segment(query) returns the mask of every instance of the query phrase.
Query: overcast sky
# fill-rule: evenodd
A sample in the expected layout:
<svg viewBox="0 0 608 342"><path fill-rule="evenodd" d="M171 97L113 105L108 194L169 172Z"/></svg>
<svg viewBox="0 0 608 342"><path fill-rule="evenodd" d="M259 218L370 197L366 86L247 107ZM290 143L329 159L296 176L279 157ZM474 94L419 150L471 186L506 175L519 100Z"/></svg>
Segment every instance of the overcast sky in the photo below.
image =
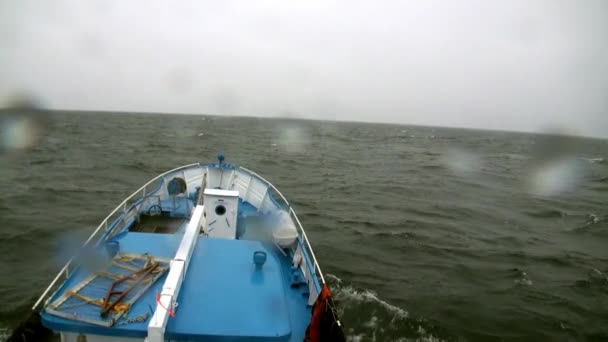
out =
<svg viewBox="0 0 608 342"><path fill-rule="evenodd" d="M321 0L291 1L153 1L149 0L95 1L46 1L0 0L0 98L26 92L40 98L47 107L61 109L195 113L258 116L282 116L532 131L561 128L579 134L608 137L608 0L400 1L337 1Z"/></svg>

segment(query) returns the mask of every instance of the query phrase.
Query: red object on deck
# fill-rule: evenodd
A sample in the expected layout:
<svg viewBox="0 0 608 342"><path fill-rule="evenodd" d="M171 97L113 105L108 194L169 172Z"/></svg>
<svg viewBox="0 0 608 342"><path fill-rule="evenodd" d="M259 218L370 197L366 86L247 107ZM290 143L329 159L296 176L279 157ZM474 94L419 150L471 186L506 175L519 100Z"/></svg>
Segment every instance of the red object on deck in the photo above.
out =
<svg viewBox="0 0 608 342"><path fill-rule="evenodd" d="M156 301L158 304L160 306L168 312L171 317L175 317L175 315L174 311L164 306L161 301L161 295L162 294L158 293L156 295Z"/></svg>
<svg viewBox="0 0 608 342"><path fill-rule="evenodd" d="M306 331L305 338L305 342L315 342L334 341L336 342L345 341L344 334L340 323L335 312L333 302L331 298L331 294L326 284L324 284L319 295L312 308L312 315L310 323Z"/></svg>

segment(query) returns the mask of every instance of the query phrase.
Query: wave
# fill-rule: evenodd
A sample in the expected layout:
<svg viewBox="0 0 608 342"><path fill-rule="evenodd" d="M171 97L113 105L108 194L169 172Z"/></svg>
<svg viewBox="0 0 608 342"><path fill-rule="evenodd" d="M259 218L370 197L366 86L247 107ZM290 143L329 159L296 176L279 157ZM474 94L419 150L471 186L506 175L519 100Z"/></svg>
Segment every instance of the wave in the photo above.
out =
<svg viewBox="0 0 608 342"><path fill-rule="evenodd" d="M137 170L141 170L145 171L149 170L149 165L146 164L146 163L139 161L135 161L127 164L123 164L122 166L127 169Z"/></svg>
<svg viewBox="0 0 608 342"><path fill-rule="evenodd" d="M407 239L411 239L415 238L419 239L423 239L424 237L417 235L419 234L413 234L415 233L405 231L401 232L389 231L391 232L374 232L370 235L381 238L384 237L393 238L397 237Z"/></svg>
<svg viewBox="0 0 608 342"><path fill-rule="evenodd" d="M593 268L589 273L589 278L600 282L604 284L608 284L608 275L607 275L603 272L595 268Z"/></svg>
<svg viewBox="0 0 608 342"><path fill-rule="evenodd" d="M70 186L59 187L55 186L35 186L31 188L31 191L38 194L46 192L47 193L59 194L64 193L86 193L87 195L94 194L121 194L121 191L112 190L105 188L98 188L82 187L70 185Z"/></svg>
<svg viewBox="0 0 608 342"><path fill-rule="evenodd" d="M596 268L591 268L587 273L587 277L584 279L580 279L574 282L573 286L577 288L588 290L597 290L601 292L608 293L608 274Z"/></svg>
<svg viewBox="0 0 608 342"><path fill-rule="evenodd" d="M543 210L529 211L524 212L529 216L539 218L562 218L567 216L569 215L565 212L559 210L553 209L541 209Z"/></svg>
<svg viewBox="0 0 608 342"><path fill-rule="evenodd" d="M608 230L604 229L606 225L605 224L608 220L608 215L602 216L592 213L586 216L584 222L579 226L571 230L571 232L578 233L608 233Z"/></svg>
<svg viewBox="0 0 608 342"><path fill-rule="evenodd" d="M56 162L56 160L52 159L42 159L40 160L34 160L30 161L30 165L43 165L50 164Z"/></svg>
<svg viewBox="0 0 608 342"><path fill-rule="evenodd" d="M358 290L350 286L346 286L348 287L341 288L336 295L336 299L339 301L347 300L359 303L374 303L379 305L392 315L391 323L392 323L398 320L406 319L409 315L407 311L403 309L393 305L378 298L377 294L369 290Z"/></svg>
<svg viewBox="0 0 608 342"><path fill-rule="evenodd" d="M593 164L604 164L605 162L605 158L581 158L581 159Z"/></svg>
<svg viewBox="0 0 608 342"><path fill-rule="evenodd" d="M373 341L421 341L436 342L443 341L434 331L435 327L422 318L412 318L407 310L382 299L376 292L368 289L358 289L351 284L347 284L334 274L327 274L326 277L331 287L333 296L337 304L340 317L346 329L346 336L348 342Z"/></svg>
<svg viewBox="0 0 608 342"><path fill-rule="evenodd" d="M532 286L533 284L532 280L530 280L530 279L525 271L516 269L515 271L516 273L516 278L513 282L517 285L526 286Z"/></svg>
<svg viewBox="0 0 608 342"><path fill-rule="evenodd" d="M585 224L585 227L588 227L596 224L600 222L604 219L603 217L599 217L595 214L589 214L587 218L587 220Z"/></svg>
<svg viewBox="0 0 608 342"><path fill-rule="evenodd" d="M526 155L514 153L501 153L497 154L489 155L488 158L500 159L511 160L521 160L523 161L531 159L531 157Z"/></svg>

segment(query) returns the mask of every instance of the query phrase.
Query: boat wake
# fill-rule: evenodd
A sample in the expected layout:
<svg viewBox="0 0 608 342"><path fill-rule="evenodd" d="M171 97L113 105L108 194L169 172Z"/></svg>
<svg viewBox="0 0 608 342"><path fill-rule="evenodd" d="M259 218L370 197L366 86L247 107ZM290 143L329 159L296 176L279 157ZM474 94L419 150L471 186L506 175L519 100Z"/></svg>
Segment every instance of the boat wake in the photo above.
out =
<svg viewBox="0 0 608 342"><path fill-rule="evenodd" d="M377 342L383 341L406 342L412 341L427 342L435 342L444 341L433 332L434 328L431 324L423 319L410 317L408 311L383 300L373 291L366 289L358 289L350 284L346 284L338 277L332 274L326 274L327 279L338 307L339 313L346 329L347 341L352 342L372 341Z"/></svg>

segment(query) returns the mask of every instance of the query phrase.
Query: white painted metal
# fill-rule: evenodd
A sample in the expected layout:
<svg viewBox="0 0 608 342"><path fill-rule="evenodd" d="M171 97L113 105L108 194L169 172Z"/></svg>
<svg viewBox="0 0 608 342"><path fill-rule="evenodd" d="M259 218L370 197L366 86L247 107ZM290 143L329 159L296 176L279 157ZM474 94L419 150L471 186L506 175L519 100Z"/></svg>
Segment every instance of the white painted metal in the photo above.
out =
<svg viewBox="0 0 608 342"><path fill-rule="evenodd" d="M223 170L220 181L220 187L223 189L230 189L233 181L233 179L236 173L235 170L221 169Z"/></svg>
<svg viewBox="0 0 608 342"><path fill-rule="evenodd" d="M305 242L309 252L313 260L313 272L317 272L318 271L319 276L323 284L325 283L324 278L320 269L320 267L316 259L316 257L305 232L294 210L290 206L290 212L297 223L301 230L303 241Z"/></svg>
<svg viewBox="0 0 608 342"><path fill-rule="evenodd" d="M272 188L268 187L266 194L263 200L261 206L257 209L261 212L266 214L271 212L276 211L277 207L275 202L270 195L271 193L271 189Z"/></svg>
<svg viewBox="0 0 608 342"><path fill-rule="evenodd" d="M317 298L319 294L314 283L314 279L312 277L311 272L307 264L303 252L299 243L296 247L294 254L293 261L294 266L299 267L301 270L307 285L309 289L308 305L313 305Z"/></svg>
<svg viewBox="0 0 608 342"><path fill-rule="evenodd" d="M232 197L238 197L240 192L232 190L212 189L208 188L204 190L204 194L207 195L216 196L223 197L221 196Z"/></svg>
<svg viewBox="0 0 608 342"><path fill-rule="evenodd" d="M205 173L206 169L206 168L202 169L200 168L197 168L193 169L185 169L184 171L184 175L188 190L193 193L195 188L201 185L202 179Z"/></svg>
<svg viewBox="0 0 608 342"><path fill-rule="evenodd" d="M239 171L236 175L236 176L234 180L234 186L230 188L237 191L238 190L243 199L244 198L245 198L249 183L251 181L252 177L252 176L246 173L242 172Z"/></svg>
<svg viewBox="0 0 608 342"><path fill-rule="evenodd" d="M276 226L272 233L273 239L276 244L282 248L287 248L292 246L299 236L295 225L288 212L281 210L280 212L279 210Z"/></svg>
<svg viewBox="0 0 608 342"><path fill-rule="evenodd" d="M203 231L210 237L229 239L236 239L236 234L238 207L239 191L215 189L205 189L204 196L206 224Z"/></svg>
<svg viewBox="0 0 608 342"><path fill-rule="evenodd" d="M251 204L256 208L260 208L265 197L268 189L268 185L261 180L255 177L254 176L251 180L247 190L246 197L245 195L243 199Z"/></svg>
<svg viewBox="0 0 608 342"><path fill-rule="evenodd" d="M269 186L273 188L273 190L277 192L277 193L286 205L290 206L287 200L277 188L264 178L259 175L256 173L246 168L242 167L240 167L240 169L245 171L251 175L256 177L265 183Z"/></svg>
<svg viewBox="0 0 608 342"><path fill-rule="evenodd" d="M207 171L208 175L207 180L207 188L221 188L221 182L223 177L223 173L221 169L215 167L209 166Z"/></svg>
<svg viewBox="0 0 608 342"><path fill-rule="evenodd" d="M174 258L171 262L170 270L161 291L158 304L148 326L148 342L164 342L164 336L168 319L170 315L169 310L174 311L177 307L176 303L178 298L182 283L185 278L190 259L198 239L201 226L204 226L204 206L197 206L194 210Z"/></svg>
<svg viewBox="0 0 608 342"><path fill-rule="evenodd" d="M302 235L302 239L304 242L312 259L313 263L313 268L312 272L317 273L321 281L321 284L325 284L324 276L323 275L311 246L304 229L301 224L295 212L281 192L271 183L265 179L254 172L243 167L240 167L240 169L259 179L264 182L275 191L289 208L290 215L294 218L300 231Z"/></svg>

